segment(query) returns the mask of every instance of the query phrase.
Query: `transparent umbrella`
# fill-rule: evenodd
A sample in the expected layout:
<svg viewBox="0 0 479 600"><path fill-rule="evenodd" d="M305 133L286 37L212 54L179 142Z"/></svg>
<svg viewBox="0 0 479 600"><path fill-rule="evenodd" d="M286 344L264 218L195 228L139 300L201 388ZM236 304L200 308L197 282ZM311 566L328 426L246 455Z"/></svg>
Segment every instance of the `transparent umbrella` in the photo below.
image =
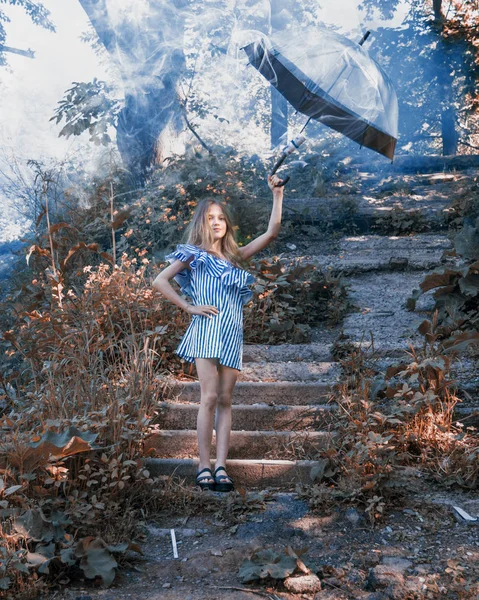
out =
<svg viewBox="0 0 479 600"><path fill-rule="evenodd" d="M398 132L398 105L395 91L390 79L380 66L373 60L362 46L366 36L358 43L324 27L292 30L254 41L243 48L250 62L291 104L299 112L324 124L343 134L349 138L393 160Z"/></svg>

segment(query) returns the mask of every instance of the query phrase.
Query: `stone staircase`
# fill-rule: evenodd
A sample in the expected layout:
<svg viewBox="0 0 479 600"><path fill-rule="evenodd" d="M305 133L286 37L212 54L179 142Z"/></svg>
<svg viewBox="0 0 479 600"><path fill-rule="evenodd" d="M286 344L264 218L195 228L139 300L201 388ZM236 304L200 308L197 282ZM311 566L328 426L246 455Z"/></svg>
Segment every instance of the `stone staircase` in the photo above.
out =
<svg viewBox="0 0 479 600"><path fill-rule="evenodd" d="M382 236L367 234L356 236L343 236L334 253L324 254L322 244L309 239L295 250L284 252L283 256L297 258L342 272L349 287L350 298L355 308L346 317L341 326L333 329L319 328L314 330L311 344L270 346L245 346L243 368L233 395L232 433L227 467L238 486L250 488L278 487L291 490L297 482L308 481L317 451L330 445L337 407L330 400L333 385L341 380L341 369L332 357L332 346L341 331L355 345L369 345L373 336L375 348L386 366L398 359L410 345L420 346L423 338L415 331L433 305L431 293L422 296L415 312L408 312L405 307L406 300L428 272L445 261L443 253L452 246L445 233L437 232L410 236ZM175 475L193 483L197 468L196 418L200 396L199 383L177 381L173 386L170 399L159 406L158 430L149 438L145 451L158 457L147 459L149 471L155 475ZM457 410L457 418L468 417L467 424L478 424L479 419L470 417L479 408L474 392L472 398ZM447 192L445 178L441 174L436 178L440 185L438 208L442 213L445 209L443 197ZM458 374L463 383L471 385L471 371L464 368L464 374ZM428 191L429 201L434 178L430 175ZM473 381L472 390L479 388ZM419 205L421 200L416 197L415 204ZM430 200L426 210L432 210Z"/></svg>
<svg viewBox="0 0 479 600"><path fill-rule="evenodd" d="M275 486L288 487L299 481L307 480L312 464L310 460L291 460L295 444L301 445L301 451L312 455L329 443L330 437L327 428L335 409L327 401L334 378L329 381L306 381L299 379L291 381L238 381L233 396L232 429L228 459L228 471L238 484L249 487ZM179 396L176 401L165 404L159 408L163 413L160 418L161 430L151 436L146 450L153 447L161 458L148 460L150 472L165 474L174 474L193 480L196 472L196 420L199 398L199 385L195 382L177 385ZM278 363L253 363L258 368L275 364L278 370ZM264 458L275 454L275 458Z"/></svg>

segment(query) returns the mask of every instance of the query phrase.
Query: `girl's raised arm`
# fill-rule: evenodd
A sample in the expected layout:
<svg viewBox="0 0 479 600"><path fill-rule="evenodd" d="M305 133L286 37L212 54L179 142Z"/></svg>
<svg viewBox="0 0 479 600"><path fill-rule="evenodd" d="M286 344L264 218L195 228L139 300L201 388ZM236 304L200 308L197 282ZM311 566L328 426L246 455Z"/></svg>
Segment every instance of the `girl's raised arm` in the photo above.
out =
<svg viewBox="0 0 479 600"><path fill-rule="evenodd" d="M245 246L239 248L240 255L245 260L257 253L269 245L269 243L277 237L279 233L281 225L282 211L283 187L279 185L281 183L281 179L275 175L272 176L268 175L268 185L272 191L273 195L273 206L267 231L253 240Z"/></svg>

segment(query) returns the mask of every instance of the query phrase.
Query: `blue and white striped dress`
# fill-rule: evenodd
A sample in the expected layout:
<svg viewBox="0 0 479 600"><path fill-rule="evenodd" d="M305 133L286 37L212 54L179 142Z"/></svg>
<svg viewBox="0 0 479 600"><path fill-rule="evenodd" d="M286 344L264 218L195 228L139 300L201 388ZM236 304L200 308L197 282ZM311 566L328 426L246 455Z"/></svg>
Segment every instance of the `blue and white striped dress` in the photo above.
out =
<svg viewBox="0 0 479 600"><path fill-rule="evenodd" d="M242 368L243 340L243 305L251 299L252 293L248 286L254 282L254 277L246 270L236 267L229 262L191 244L179 244L175 251L165 257L171 264L176 260L187 262L191 256L190 269L186 268L174 277L181 288L181 292L191 297L194 305L212 305L218 308L219 314L211 318L200 315L192 315L192 320L175 352L181 357L192 363L195 358L218 358L220 364L239 370Z"/></svg>

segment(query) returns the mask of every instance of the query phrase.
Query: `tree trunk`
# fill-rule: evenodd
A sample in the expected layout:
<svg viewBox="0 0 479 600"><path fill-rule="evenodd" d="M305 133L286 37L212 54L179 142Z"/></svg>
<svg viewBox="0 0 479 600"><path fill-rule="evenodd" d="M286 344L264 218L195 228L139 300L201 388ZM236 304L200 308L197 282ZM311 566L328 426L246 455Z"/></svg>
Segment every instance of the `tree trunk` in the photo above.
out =
<svg viewBox="0 0 479 600"><path fill-rule="evenodd" d="M441 22L444 20L444 16L442 10L442 0L433 0L433 7L435 19L436 22Z"/></svg>
<svg viewBox="0 0 479 600"><path fill-rule="evenodd" d="M182 13L183 0L167 2L149 2L142 19L128 18L128 14L115 13L115 2L104 0L79 0L103 44L118 68L122 77L125 91L125 105L119 115L117 130L117 145L123 161L136 183L143 183L153 165L162 163L167 157L181 152L181 133L185 127L181 116L182 110L178 86L185 69L185 59L183 51L184 17ZM172 140L177 145L171 149Z"/></svg>
<svg viewBox="0 0 479 600"><path fill-rule="evenodd" d="M454 78L451 72L451 62L450 55L452 51L451 47L444 39L442 33L444 25L444 19L441 7L441 0L434 0L435 22L434 28L437 32L438 38L438 42L434 57L437 71L437 81L439 88L439 95L441 107L441 120L442 152L443 156L456 155L458 148L458 136L456 128L457 115L454 105L454 87L453 89Z"/></svg>
<svg viewBox="0 0 479 600"><path fill-rule="evenodd" d="M447 52L442 52L438 58L442 61L438 68L438 82L440 89L440 97L442 109L441 114L442 153L444 156L449 155L456 155L458 147L458 137L456 129L456 110L454 106L453 93L453 78L449 71L449 63L447 59ZM441 46L439 45L439 53Z"/></svg>
<svg viewBox="0 0 479 600"><path fill-rule="evenodd" d="M271 118L270 135L271 149L287 141L288 131L288 101L271 85ZM282 13L285 8L285 0L271 0L270 5L270 33L274 33L283 30L287 21L283 17Z"/></svg>
<svg viewBox="0 0 479 600"><path fill-rule="evenodd" d="M443 156L456 155L458 148L458 137L456 129L456 110L451 106L444 109L441 116L441 123L443 147Z"/></svg>

